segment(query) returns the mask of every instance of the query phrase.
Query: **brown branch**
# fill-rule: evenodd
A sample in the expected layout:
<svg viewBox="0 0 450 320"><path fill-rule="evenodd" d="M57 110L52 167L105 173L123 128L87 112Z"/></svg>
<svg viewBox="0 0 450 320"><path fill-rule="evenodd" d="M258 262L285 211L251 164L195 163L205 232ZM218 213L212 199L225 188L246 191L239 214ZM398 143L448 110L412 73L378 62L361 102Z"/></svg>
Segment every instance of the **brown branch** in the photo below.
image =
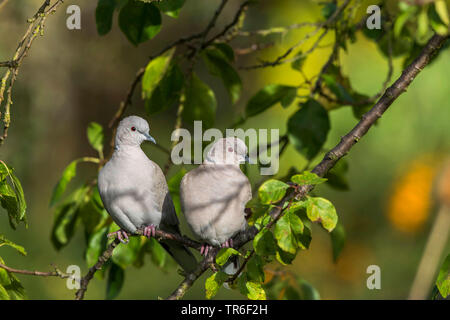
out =
<svg viewBox="0 0 450 320"><path fill-rule="evenodd" d="M97 271L98 270L102 269L104 265L112 256L114 249L120 244L120 240L116 238L116 239L109 244L107 248L98 259L97 263L89 269L87 273L80 281L80 289L76 293L76 300L81 300L83 299L89 283ZM188 247L190 247L200 251L202 244L185 236L178 234L169 233L162 230L155 230L155 239L159 241L164 239L165 240L173 240L183 244ZM129 236L139 236L143 235L143 228L137 230L135 234Z"/></svg>
<svg viewBox="0 0 450 320"><path fill-rule="evenodd" d="M32 271L28 270L17 269L9 267L1 263L0 264L0 268L4 269L9 272L12 273L27 275L39 276L46 277L59 277L63 279L72 277L72 275L61 272L60 270L55 267L55 271L51 272Z"/></svg>

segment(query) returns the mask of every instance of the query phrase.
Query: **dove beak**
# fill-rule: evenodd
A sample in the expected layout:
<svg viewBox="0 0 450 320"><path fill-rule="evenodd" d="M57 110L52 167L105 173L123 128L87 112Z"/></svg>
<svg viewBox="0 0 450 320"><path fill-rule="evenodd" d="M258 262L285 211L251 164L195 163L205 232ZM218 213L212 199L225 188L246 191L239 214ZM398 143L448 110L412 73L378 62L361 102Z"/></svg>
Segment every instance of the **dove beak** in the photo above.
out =
<svg viewBox="0 0 450 320"><path fill-rule="evenodd" d="M144 133L145 138L146 140L154 143L155 144L156 144L156 140L150 135L148 133Z"/></svg>

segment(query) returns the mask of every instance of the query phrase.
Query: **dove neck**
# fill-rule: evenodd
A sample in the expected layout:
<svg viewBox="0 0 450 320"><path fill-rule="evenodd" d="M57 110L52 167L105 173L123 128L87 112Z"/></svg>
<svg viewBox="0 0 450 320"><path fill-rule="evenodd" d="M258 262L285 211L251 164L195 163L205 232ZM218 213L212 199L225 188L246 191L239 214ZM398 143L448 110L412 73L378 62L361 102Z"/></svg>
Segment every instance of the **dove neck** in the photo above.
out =
<svg viewBox="0 0 450 320"><path fill-rule="evenodd" d="M115 146L114 150L113 157L121 157L125 156L130 157L140 156L143 154L145 155L140 146L141 145L133 144L120 144Z"/></svg>

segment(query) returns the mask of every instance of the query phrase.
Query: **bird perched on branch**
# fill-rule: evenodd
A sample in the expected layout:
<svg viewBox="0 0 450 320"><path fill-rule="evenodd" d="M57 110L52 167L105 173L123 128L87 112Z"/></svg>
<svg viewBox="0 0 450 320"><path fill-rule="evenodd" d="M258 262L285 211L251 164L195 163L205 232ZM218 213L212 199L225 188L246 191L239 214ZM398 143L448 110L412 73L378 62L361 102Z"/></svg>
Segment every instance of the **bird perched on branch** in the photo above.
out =
<svg viewBox="0 0 450 320"><path fill-rule="evenodd" d="M179 233L179 223L163 172L158 165L149 159L140 147L142 142L149 141L156 143L154 138L149 133L149 125L145 119L135 116L130 116L123 119L118 126L115 138L115 149L111 158L99 172L98 185L100 195L106 209L114 221L121 229L115 233L121 242L127 242L129 234L135 233L137 229L143 227L145 236L150 237L155 236L156 228L172 233ZM160 243L185 271L190 272L196 267L197 262L190 250L178 242L171 240L162 240Z"/></svg>
<svg viewBox="0 0 450 320"><path fill-rule="evenodd" d="M195 235L208 243L202 246L201 254L206 255L212 246L233 247L232 238L239 232L245 230L247 223L245 217L245 205L252 197L251 186L247 177L240 169L239 165L248 161L247 148L243 141L234 137L228 137L216 141L208 152L203 164L186 174L183 178L180 185L180 197L182 210L190 227Z"/></svg>

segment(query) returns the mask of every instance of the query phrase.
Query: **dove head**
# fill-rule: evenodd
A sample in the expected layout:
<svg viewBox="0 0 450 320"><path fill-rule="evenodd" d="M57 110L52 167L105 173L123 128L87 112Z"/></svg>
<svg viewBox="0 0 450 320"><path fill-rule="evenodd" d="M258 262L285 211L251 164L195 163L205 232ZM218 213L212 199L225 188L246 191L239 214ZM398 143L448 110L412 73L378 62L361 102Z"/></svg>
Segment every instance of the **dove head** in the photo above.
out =
<svg viewBox="0 0 450 320"><path fill-rule="evenodd" d="M116 147L125 146L138 146L144 141L150 141L156 144L155 140L149 133L149 127L148 122L144 119L140 117L136 116L130 116L123 119L118 125L115 139L115 143Z"/></svg>
<svg viewBox="0 0 450 320"><path fill-rule="evenodd" d="M214 164L225 164L238 165L242 163L248 162L247 149L246 145L241 139L234 137L226 137L228 138L223 138L216 141L208 152L205 159L205 163Z"/></svg>

